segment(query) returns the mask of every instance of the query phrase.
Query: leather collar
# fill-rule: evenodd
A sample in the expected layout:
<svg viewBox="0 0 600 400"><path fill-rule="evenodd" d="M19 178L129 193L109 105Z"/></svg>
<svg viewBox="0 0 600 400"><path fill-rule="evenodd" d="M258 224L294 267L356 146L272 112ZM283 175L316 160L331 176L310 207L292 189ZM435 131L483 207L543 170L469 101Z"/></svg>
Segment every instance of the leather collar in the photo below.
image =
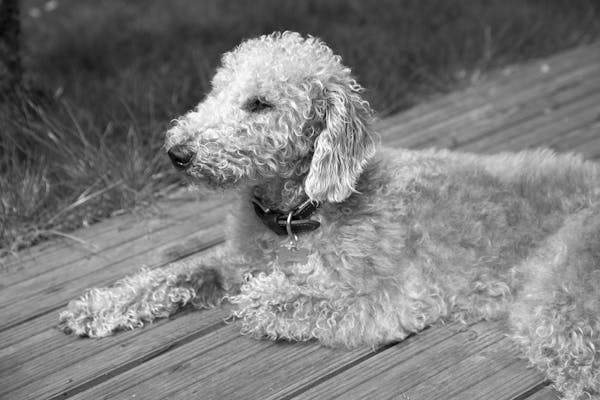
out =
<svg viewBox="0 0 600 400"><path fill-rule="evenodd" d="M320 222L308 218L319 208L319 203L310 199L302 203L287 213L279 210L273 210L264 206L259 198L255 197L251 200L256 214L266 226L278 235L286 235L291 236L300 233L312 231L316 229L320 226Z"/></svg>

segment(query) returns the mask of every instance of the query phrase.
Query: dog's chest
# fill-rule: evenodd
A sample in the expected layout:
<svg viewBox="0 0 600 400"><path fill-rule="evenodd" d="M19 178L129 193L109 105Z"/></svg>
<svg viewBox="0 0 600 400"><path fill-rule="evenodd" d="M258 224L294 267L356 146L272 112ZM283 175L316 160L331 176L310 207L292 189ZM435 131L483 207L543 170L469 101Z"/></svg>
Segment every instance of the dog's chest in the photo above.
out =
<svg viewBox="0 0 600 400"><path fill-rule="evenodd" d="M270 265L282 267L288 267L295 264L304 264L308 263L310 257L318 255L319 251L314 245L312 240L309 239L310 234L292 237L286 236L260 235L254 240L254 247L260 250L260 256Z"/></svg>

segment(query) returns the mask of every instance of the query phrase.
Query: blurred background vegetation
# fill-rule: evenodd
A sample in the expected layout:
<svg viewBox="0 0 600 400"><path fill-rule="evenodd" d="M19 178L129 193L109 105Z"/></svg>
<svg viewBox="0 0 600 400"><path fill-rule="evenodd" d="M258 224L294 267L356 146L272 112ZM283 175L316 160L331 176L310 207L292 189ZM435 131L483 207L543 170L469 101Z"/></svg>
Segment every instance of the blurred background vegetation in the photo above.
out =
<svg viewBox="0 0 600 400"><path fill-rule="evenodd" d="M321 37L351 66L359 81L367 88L366 96L382 118L430 97L482 80L490 71L595 40L600 36L600 2L596 0L300 0L43 0L24 0L20 1L21 51L24 72L22 88L14 95L4 96L0 108L0 253L16 250L53 235L64 235L69 231L158 198L177 186L178 178L161 150L163 132L171 119L192 107L206 94L221 54L246 38L278 30L292 30Z"/></svg>

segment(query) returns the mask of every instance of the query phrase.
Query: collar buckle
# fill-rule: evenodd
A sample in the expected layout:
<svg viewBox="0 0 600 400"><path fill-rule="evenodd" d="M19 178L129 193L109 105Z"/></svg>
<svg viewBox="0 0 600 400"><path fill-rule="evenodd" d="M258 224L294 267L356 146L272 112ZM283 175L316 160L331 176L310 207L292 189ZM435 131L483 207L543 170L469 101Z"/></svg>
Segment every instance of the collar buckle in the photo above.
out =
<svg viewBox="0 0 600 400"><path fill-rule="evenodd" d="M287 235L290 239L290 245L294 246L297 241L297 233L308 232L316 229L320 226L320 222L308 218L316 211L320 204L318 202L308 199L287 213L277 210L273 210L263 205L262 201L255 196L252 200L256 214L263 223L274 232L279 235Z"/></svg>

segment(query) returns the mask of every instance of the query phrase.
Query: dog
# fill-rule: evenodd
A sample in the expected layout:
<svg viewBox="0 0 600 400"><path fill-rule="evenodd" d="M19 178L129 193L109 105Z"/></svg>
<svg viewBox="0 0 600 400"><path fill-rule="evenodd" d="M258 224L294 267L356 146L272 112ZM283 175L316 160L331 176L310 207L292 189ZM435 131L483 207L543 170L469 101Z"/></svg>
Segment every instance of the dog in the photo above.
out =
<svg viewBox="0 0 600 400"><path fill-rule="evenodd" d="M542 369L566 399L598 398L600 392L599 361L596 349L600 347L600 166L576 155L537 150L491 155L480 155L438 150L383 149L372 127L373 113L351 72L322 40L286 31L248 40L224 55L212 83L212 90L196 108L174 121L166 135L165 148L175 167L209 188L228 190L235 197L226 225L227 249L200 262L182 262L128 276L111 287L90 289L60 314L60 328L78 335L100 337L169 315L188 303L202 309L228 301L243 333L259 338L301 341L315 338L327 346L376 346L402 339L440 321L505 320L507 332L533 364Z"/></svg>

